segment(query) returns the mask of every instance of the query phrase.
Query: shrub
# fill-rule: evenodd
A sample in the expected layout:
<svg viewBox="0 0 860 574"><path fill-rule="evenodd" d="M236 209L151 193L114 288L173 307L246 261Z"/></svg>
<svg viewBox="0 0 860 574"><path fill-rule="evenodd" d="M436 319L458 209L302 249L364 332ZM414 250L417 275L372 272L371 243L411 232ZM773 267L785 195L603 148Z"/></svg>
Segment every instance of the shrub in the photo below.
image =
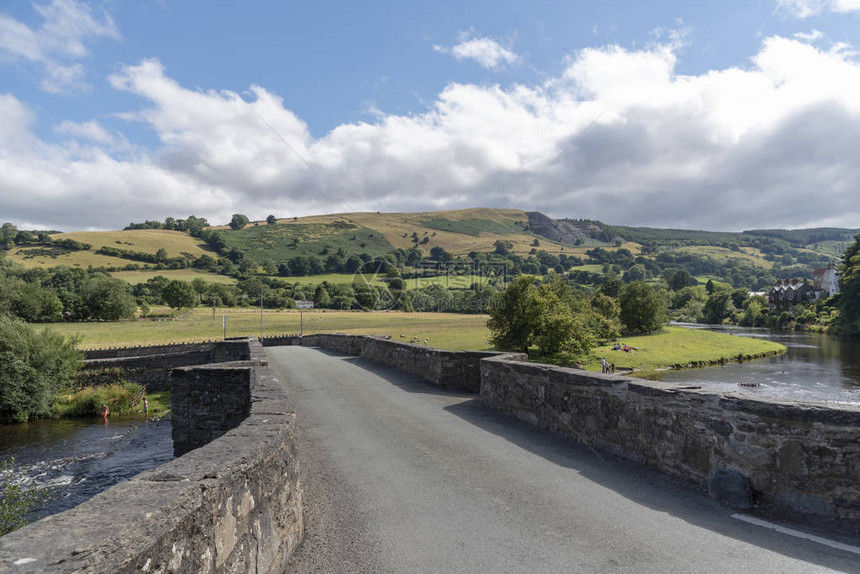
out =
<svg viewBox="0 0 860 574"><path fill-rule="evenodd" d="M18 319L0 315L0 424L14 422L26 422L30 417L52 416L55 397L60 391L72 388L76 375L82 364L82 355L75 347L76 339L68 339L50 330L37 331L29 325Z"/></svg>
<svg viewBox="0 0 860 574"><path fill-rule="evenodd" d="M42 501L42 493L35 490L24 490L20 484L14 481L14 458L7 460L0 462L0 537L27 524L26 515Z"/></svg>

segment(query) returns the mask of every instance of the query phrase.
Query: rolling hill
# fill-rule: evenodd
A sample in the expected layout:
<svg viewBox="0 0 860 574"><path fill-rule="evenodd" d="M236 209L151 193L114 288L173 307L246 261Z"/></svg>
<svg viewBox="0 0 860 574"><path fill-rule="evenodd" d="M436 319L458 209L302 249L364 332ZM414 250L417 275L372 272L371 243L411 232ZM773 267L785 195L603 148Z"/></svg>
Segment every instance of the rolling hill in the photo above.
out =
<svg viewBox="0 0 860 574"><path fill-rule="evenodd" d="M454 256L466 256L471 252L493 252L497 241L505 241L511 253L526 257L539 251L588 259L586 252L597 247L609 252L625 248L635 257L641 255L650 260L662 255L682 261L690 257L706 257L720 262L733 261L767 270L778 264L792 272L807 273L814 267L838 258L844 248L860 230L831 228L800 230L752 230L739 233L615 226L592 220L554 219L540 213L509 209L474 208L461 210L412 213L347 213L280 219L273 223L252 222L237 230L224 226L211 228L220 234L227 251L238 249L246 260L258 265L268 263L279 264L297 256L316 256L323 259L331 253L382 255L394 249L420 248L426 256L433 247L441 247ZM30 268L61 265L109 268L128 281L134 283L160 269L171 266L151 260L157 253L170 258L183 258L188 263L187 276L204 272L191 269L193 260L205 255L216 259L219 254L202 240L183 232L160 229L134 229L122 231L83 232L51 234L52 241L71 240L91 245L89 249L69 249L49 244L24 244L5 251L5 256ZM121 257L119 251L136 253L138 258Z"/></svg>

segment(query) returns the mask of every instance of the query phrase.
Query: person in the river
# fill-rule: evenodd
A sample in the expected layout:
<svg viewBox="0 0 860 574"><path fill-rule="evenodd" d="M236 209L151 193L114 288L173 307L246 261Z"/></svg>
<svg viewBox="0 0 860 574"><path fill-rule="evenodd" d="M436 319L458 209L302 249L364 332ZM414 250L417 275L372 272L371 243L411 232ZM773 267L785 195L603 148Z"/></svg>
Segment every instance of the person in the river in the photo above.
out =
<svg viewBox="0 0 860 574"><path fill-rule="evenodd" d="M103 404L101 408L101 414L104 419L106 419L109 415L109 410L107 405Z"/></svg>

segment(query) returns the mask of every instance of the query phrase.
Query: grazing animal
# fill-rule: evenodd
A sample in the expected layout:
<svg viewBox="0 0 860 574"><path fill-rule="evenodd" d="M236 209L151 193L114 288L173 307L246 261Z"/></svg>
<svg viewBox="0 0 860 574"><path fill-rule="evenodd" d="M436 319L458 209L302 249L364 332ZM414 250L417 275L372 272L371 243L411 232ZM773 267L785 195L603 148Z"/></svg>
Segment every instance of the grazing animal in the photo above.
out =
<svg viewBox="0 0 860 574"><path fill-rule="evenodd" d="M424 340L424 344L427 345L429 344L429 339L425 338Z"/></svg>

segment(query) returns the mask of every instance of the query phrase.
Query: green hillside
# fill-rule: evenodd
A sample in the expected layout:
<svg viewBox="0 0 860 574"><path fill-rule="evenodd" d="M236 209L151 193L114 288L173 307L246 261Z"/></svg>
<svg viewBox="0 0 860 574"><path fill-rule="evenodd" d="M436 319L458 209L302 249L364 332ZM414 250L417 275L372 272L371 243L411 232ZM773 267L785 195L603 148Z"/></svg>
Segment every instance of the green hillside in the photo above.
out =
<svg viewBox="0 0 860 574"><path fill-rule="evenodd" d="M592 284L605 274L655 279L667 268L687 269L694 276L713 277L735 285L760 287L780 277L811 277L813 269L837 260L859 229L827 228L800 230L753 230L736 233L607 225L595 220L553 219L539 213L510 209L470 209L415 213L346 213L252 222L240 229L218 226L195 230L195 236L170 228L159 228L159 221L133 225L125 231L19 234L20 243L6 240L0 254L31 269L58 266L104 269L135 285L163 271L185 278L200 276L211 281L219 274L236 278L256 273L272 275L277 268L300 256L324 262L332 254L343 261L351 256L381 257L396 250L418 249L426 259L434 248L441 248L452 257L467 259L472 253L494 253L500 241L505 246L502 256L519 271L540 274L559 267L559 257L575 283ZM326 273L346 273L344 268L327 268Z"/></svg>

